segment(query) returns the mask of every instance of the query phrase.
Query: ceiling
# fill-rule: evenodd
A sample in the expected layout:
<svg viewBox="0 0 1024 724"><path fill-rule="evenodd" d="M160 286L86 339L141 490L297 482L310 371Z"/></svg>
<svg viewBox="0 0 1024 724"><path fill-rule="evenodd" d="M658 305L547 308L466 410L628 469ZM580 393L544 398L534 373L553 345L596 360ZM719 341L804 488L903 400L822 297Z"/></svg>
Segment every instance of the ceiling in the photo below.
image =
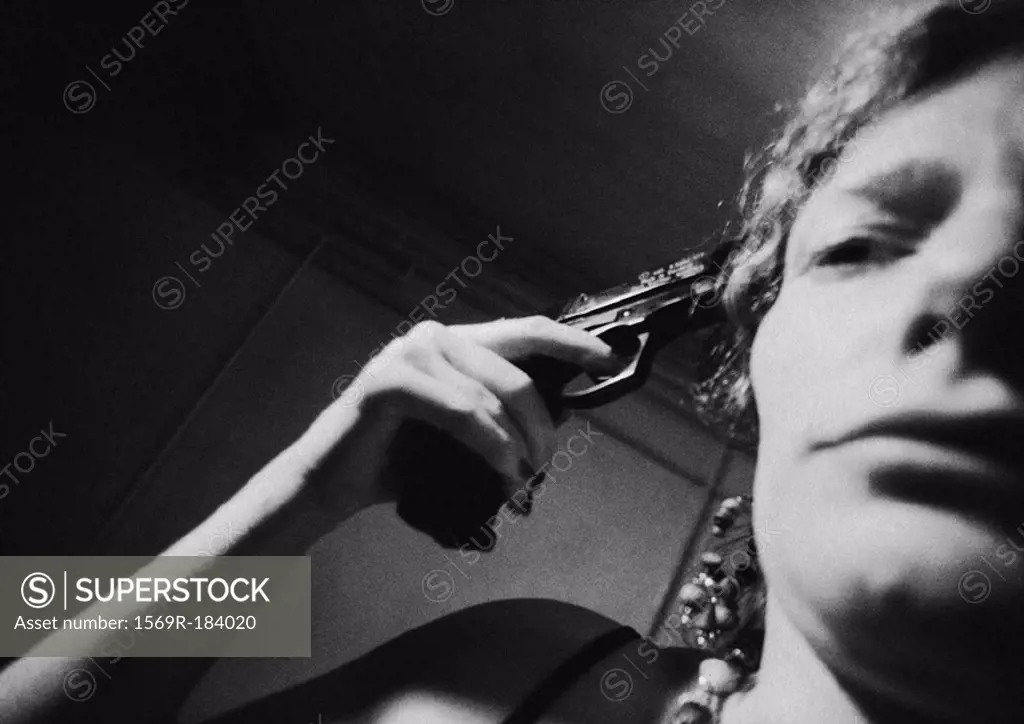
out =
<svg viewBox="0 0 1024 724"><path fill-rule="evenodd" d="M254 0L241 8L224 0L186 3L117 80L118 88L104 98L106 122L79 118L89 134L109 133L141 155L166 154L160 166L172 169L188 136L208 165L200 172L215 180L231 163L217 157L232 145L242 160L256 155L260 127L315 123L340 140L327 163L343 162L402 202L444 204L449 215L461 214L500 225L516 238L522 253L550 265L572 265L576 277L604 287L666 264L711 240L729 216L746 153L765 143L778 125L777 102L797 99L813 73L868 9L909 4L908 0L373 0L343 2ZM70 121L51 93L121 40L130 24L154 7L149 1L113 0L102 7L55 4L38 18L8 27L16 56L33 49L53 66L52 79L25 84L40 94L62 130ZM125 122L110 124L117 105Z"/></svg>
<svg viewBox="0 0 1024 724"><path fill-rule="evenodd" d="M744 153L764 142L777 123L776 101L793 99L870 2L826 0L733 0L624 2L573 0L516 3L511 0L403 0L399 2L329 3L295 0L283 6L263 0L244 19L272 80L312 107L325 128L343 135L346 146L370 168L386 168L398 194L426 189L515 233L531 253L555 263L570 264L587 279L604 286L667 263L710 240L726 218L739 182Z"/></svg>

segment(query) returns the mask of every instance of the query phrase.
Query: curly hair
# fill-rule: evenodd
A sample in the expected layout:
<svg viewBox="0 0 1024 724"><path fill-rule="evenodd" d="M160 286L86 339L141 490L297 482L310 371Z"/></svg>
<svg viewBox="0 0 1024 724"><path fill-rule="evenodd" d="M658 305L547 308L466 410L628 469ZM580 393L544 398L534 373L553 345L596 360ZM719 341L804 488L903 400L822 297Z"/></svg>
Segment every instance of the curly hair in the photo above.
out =
<svg viewBox="0 0 1024 724"><path fill-rule="evenodd" d="M934 0L913 8L875 14L866 29L849 37L831 66L790 112L790 119L771 143L745 161L745 181L737 200L739 216L736 235L723 234L722 243L731 248L722 272L723 298L731 325L709 340L700 380L693 389L696 408L708 424L720 429L740 447L754 451L758 437L758 420L749 375L750 350L758 327L776 299L782 283L785 248L793 222L811 193L855 153L859 135L883 114L898 105L957 81L991 62L1024 51L1024 0L990 0L990 4L961 0Z"/></svg>

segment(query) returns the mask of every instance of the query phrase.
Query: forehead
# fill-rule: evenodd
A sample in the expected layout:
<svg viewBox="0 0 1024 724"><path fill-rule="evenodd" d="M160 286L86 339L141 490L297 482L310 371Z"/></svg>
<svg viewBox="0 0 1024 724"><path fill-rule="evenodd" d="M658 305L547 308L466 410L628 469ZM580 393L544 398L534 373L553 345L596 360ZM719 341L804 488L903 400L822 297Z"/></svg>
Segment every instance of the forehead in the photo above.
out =
<svg viewBox="0 0 1024 724"><path fill-rule="evenodd" d="M993 188L1014 185L1019 192L1024 174L1024 59L1016 58L991 64L964 79L899 105L859 132L845 148L833 175L812 194L804 210L812 212L849 198L866 186L891 195L930 183L966 188L972 184L987 184Z"/></svg>

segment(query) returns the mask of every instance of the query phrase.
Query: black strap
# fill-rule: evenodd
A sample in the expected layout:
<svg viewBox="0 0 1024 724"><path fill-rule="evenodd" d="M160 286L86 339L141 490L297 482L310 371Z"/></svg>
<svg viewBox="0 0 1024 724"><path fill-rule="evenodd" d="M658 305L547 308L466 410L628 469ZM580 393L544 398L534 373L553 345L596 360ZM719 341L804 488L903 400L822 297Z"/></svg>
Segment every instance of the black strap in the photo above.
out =
<svg viewBox="0 0 1024 724"><path fill-rule="evenodd" d="M562 693L590 668L630 641L641 638L638 632L628 626L621 626L597 637L560 665L553 673L530 692L506 720L502 724L534 724Z"/></svg>

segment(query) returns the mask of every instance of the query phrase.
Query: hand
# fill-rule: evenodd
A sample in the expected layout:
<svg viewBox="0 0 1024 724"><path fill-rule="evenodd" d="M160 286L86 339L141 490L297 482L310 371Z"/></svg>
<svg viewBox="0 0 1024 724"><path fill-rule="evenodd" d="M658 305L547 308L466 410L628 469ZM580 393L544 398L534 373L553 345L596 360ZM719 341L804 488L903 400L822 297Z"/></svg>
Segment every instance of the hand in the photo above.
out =
<svg viewBox="0 0 1024 724"><path fill-rule="evenodd" d="M319 417L305 437L305 451L315 473L311 483L326 489L327 498L358 507L396 499L394 482L383 480L384 454L401 421L408 418L420 419L444 431L473 450L506 479L510 492L521 487L553 454L555 427L530 377L509 360L540 354L569 362L593 372L610 372L621 366L622 360L598 337L539 315L479 324L446 326L433 321L423 322L385 347L350 384L361 392L354 405L343 395Z"/></svg>

